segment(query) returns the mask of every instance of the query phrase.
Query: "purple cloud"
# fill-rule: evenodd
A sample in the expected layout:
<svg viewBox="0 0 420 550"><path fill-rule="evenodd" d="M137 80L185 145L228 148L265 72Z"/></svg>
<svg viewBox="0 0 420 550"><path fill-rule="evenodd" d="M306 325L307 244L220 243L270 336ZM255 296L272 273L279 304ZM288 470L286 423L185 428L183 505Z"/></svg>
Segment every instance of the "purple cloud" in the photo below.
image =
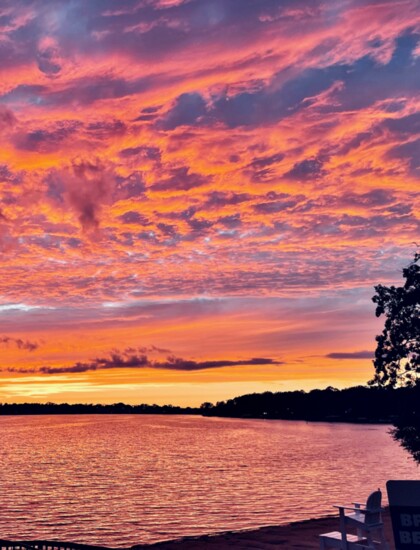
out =
<svg viewBox="0 0 420 550"><path fill-rule="evenodd" d="M210 182L213 178L195 173L191 173L189 167L183 166L170 171L171 175L167 178L159 181L152 186L152 191L186 191L203 185Z"/></svg>
<svg viewBox="0 0 420 550"><path fill-rule="evenodd" d="M151 359L145 352L151 352L164 353L168 351L163 349L152 346L148 348L128 348L121 352L117 351L113 351L108 357L98 358L88 362L78 362L70 366L59 367L43 366L38 369L29 369L9 367L4 371L18 373L33 373L35 372L48 375L56 374L75 373L81 373L92 371L114 369L129 369L150 368L162 370L187 371L195 371L218 368L251 365L279 365L284 363L268 358L253 358L245 360L225 360L201 361L188 360L172 355L168 356L164 361Z"/></svg>
<svg viewBox="0 0 420 550"><path fill-rule="evenodd" d="M0 105L0 130L4 130L14 127L17 122L17 120L14 114L10 109L3 105Z"/></svg>
<svg viewBox="0 0 420 550"><path fill-rule="evenodd" d="M325 357L333 359L345 360L346 359L373 359L375 354L371 351L358 351L356 352L333 352L326 355Z"/></svg>
<svg viewBox="0 0 420 550"><path fill-rule="evenodd" d="M158 126L165 130L171 130L184 125L194 125L199 122L200 118L207 114L207 109L206 102L199 93L186 93L179 96L175 101L173 105L166 114L160 119Z"/></svg>
<svg viewBox="0 0 420 550"><path fill-rule="evenodd" d="M323 161L318 158L311 158L295 163L292 169L284 174L285 177L296 180L303 181L318 179L326 174L326 172L323 168Z"/></svg>
<svg viewBox="0 0 420 550"><path fill-rule="evenodd" d="M33 351L37 349L38 349L39 345L37 342L32 342L28 340L24 340L20 338L18 338L3 336L5 337L0 337L0 344L4 344L8 345L11 344L17 347L18 349L28 351Z"/></svg>

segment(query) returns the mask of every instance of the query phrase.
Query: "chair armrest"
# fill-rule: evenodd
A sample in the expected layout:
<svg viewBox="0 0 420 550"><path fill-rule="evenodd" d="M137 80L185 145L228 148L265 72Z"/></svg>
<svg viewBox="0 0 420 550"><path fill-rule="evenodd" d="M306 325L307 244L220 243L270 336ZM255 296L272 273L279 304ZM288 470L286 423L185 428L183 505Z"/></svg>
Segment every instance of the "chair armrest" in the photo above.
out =
<svg viewBox="0 0 420 550"><path fill-rule="evenodd" d="M379 512L384 511L384 508L380 508L367 510L364 508L355 507L349 506L337 505L333 505L334 509L335 508L346 510L350 510L364 514L378 513Z"/></svg>
<svg viewBox="0 0 420 550"><path fill-rule="evenodd" d="M349 510L361 513L367 513L367 511L363 509L357 507L351 506L333 505L334 508L338 508L340 510ZM375 509L374 513L376 511ZM369 513L371 512L370 510Z"/></svg>

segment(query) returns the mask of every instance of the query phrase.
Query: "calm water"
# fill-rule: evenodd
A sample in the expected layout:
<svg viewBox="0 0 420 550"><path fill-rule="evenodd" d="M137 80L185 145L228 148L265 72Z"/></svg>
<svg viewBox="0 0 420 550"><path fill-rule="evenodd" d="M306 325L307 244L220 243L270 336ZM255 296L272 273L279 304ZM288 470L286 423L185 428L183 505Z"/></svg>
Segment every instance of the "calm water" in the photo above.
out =
<svg viewBox="0 0 420 550"><path fill-rule="evenodd" d="M381 487L384 491L386 479L418 478L420 472L408 456L390 437L386 426L224 419L178 416L88 416L0 417L0 480L0 538L29 539L47 538L112 546L126 546L183 536L277 524L332 513L331 503L365 499L369 491Z"/></svg>

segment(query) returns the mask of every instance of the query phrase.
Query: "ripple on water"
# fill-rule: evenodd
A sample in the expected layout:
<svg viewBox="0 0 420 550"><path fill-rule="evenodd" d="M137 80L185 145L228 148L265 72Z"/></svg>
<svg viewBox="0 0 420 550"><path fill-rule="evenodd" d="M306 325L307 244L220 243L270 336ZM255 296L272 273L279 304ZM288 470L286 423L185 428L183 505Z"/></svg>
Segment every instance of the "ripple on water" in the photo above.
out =
<svg viewBox="0 0 420 550"><path fill-rule="evenodd" d="M55 539L120 547L190 535L283 523L332 512L331 502L364 499L369 491L379 486L383 488L387 479L418 477L417 467L390 437L386 426L224 419L178 416L86 416L36 416L0 418L2 489L0 493L0 537L16 539Z"/></svg>

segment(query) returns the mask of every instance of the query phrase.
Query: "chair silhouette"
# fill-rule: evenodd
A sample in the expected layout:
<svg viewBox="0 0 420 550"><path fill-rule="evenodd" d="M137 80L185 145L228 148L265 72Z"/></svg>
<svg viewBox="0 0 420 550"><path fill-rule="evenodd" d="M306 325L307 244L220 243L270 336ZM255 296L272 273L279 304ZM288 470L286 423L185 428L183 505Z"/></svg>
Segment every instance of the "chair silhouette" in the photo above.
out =
<svg viewBox="0 0 420 550"><path fill-rule="evenodd" d="M339 511L340 530L320 535L320 549L325 550L332 548L343 550L379 549L389 550L389 546L385 538L384 529L381 514L381 501L382 495L379 489L369 495L365 506L359 503L353 503L353 506L348 506L334 505Z"/></svg>

